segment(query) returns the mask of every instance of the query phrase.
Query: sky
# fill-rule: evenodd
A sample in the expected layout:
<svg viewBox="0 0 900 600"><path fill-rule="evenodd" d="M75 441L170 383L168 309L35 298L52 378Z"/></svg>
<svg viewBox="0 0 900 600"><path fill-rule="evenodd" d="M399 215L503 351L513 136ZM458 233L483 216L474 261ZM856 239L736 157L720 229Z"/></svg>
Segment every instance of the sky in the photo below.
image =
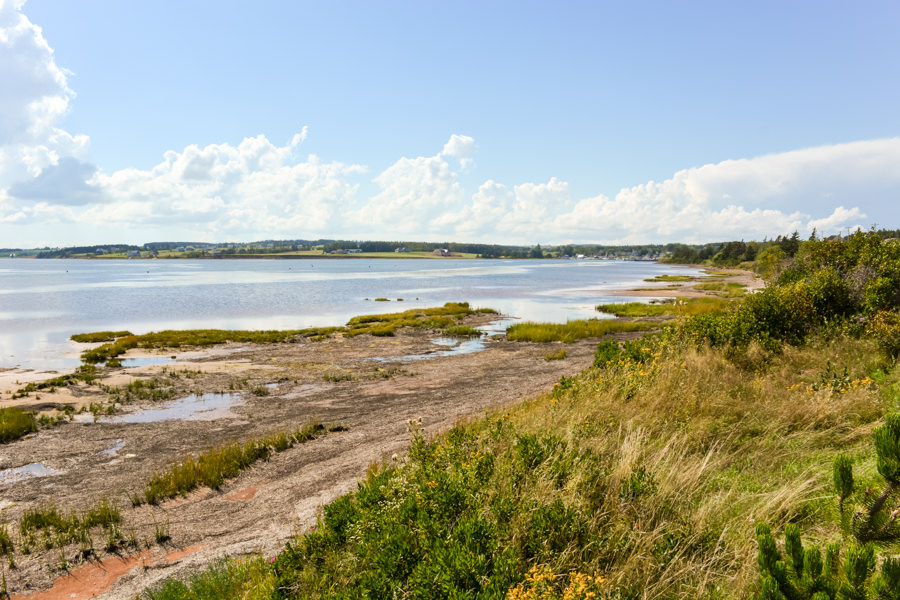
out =
<svg viewBox="0 0 900 600"><path fill-rule="evenodd" d="M759 240L792 233L829 235L857 227L900 228L900 2L887 1L559 1L242 1L0 0L0 248L168 241L213 242L321 238L533 244L584 243L612 244Z"/></svg>

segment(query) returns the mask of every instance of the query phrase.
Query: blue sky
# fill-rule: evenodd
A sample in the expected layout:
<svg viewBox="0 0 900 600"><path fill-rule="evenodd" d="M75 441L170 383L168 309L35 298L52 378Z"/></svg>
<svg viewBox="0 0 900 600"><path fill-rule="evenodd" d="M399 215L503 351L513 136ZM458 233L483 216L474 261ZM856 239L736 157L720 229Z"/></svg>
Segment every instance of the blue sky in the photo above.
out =
<svg viewBox="0 0 900 600"><path fill-rule="evenodd" d="M170 240L243 241L266 238L327 237L527 243L588 242L611 243L759 239L798 230L831 233L854 226L900 227L895 207L900 197L900 56L896 43L900 6L897 2L541 2L122 2L114 0L0 0L0 247Z"/></svg>

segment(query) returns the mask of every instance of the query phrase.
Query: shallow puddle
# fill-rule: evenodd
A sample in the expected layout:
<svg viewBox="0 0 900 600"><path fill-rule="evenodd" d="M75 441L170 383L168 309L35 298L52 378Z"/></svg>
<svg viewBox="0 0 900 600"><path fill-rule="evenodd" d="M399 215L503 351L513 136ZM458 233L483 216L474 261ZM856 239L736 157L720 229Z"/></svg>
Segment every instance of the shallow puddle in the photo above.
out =
<svg viewBox="0 0 900 600"><path fill-rule="evenodd" d="M426 353L394 357L378 357L371 359L379 362L402 361L414 361L480 352L484 350L486 345L486 338L493 335L505 333L506 326L513 321L506 319L476 328L485 334L476 338L466 338L440 337L432 339L430 343L447 348Z"/></svg>
<svg viewBox="0 0 900 600"><path fill-rule="evenodd" d="M168 357L138 357L121 359L122 367L136 367L154 365L161 365L174 363L177 358L167 356Z"/></svg>
<svg viewBox="0 0 900 600"><path fill-rule="evenodd" d="M240 418L240 415L233 412L231 408L244 404L241 394L228 393L218 394L209 393L200 395L191 395L172 402L161 403L161 405L147 408L141 408L126 414L101 418L100 422L115 423L149 423L173 420L193 420L206 421L229 418Z"/></svg>
<svg viewBox="0 0 900 600"><path fill-rule="evenodd" d="M44 462L39 462L0 471L0 485L5 485L15 483L30 478L50 476L60 472L49 467Z"/></svg>
<svg viewBox="0 0 900 600"><path fill-rule="evenodd" d="M111 447L107 449L100 452L99 454L104 455L115 455L123 448L125 444L124 440L117 440L117 442Z"/></svg>

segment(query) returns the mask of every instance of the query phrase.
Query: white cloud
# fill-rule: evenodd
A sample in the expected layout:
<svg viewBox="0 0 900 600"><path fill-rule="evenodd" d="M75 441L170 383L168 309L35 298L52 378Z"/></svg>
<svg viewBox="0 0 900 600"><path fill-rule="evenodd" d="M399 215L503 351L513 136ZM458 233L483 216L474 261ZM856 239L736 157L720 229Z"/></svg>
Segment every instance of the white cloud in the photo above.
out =
<svg viewBox="0 0 900 600"><path fill-rule="evenodd" d="M193 223L204 231L226 233L234 237L276 235L299 237L312 235L339 225L340 216L352 203L357 187L347 179L365 171L361 166L325 163L312 155L299 162L293 154L306 135L306 128L285 146L275 146L264 135L246 139L236 146L225 144L210 145L203 148L192 145L180 152L168 151L162 162L149 170L125 169L108 176L101 174L94 179L109 202L91 207L79 219L97 224L130 227L166 226L175 223Z"/></svg>
<svg viewBox="0 0 900 600"><path fill-rule="evenodd" d="M82 160L86 158L89 141L87 136L70 134L57 126L59 121L69 111L74 92L68 87L66 72L55 63L53 52L42 34L41 28L31 23L22 12L23 1L0 0L0 81L4 82L0 88L0 188L37 176L48 166L56 165L61 158L72 157Z"/></svg>
<svg viewBox="0 0 900 600"><path fill-rule="evenodd" d="M359 228L367 228L371 236L376 231L386 238L395 238L397 234L428 234L445 232L445 214L458 211L465 201L465 194L445 156L461 156L460 163L473 151L474 143L473 139L454 135L445 145L441 153L431 157L402 158L373 179L382 190L370 199L364 206L348 215L348 222Z"/></svg>
<svg viewBox="0 0 900 600"><path fill-rule="evenodd" d="M878 220L883 226L896 222L894 204L900 195L900 139L892 138L813 148L755 158L729 161L681 171L662 183L651 182L622 190L612 199L602 195L580 201L571 212L559 214L553 228L560 239L623 241L704 241L742 238L753 239L799 231L809 233L814 227L822 234L832 233L867 218Z"/></svg>
<svg viewBox="0 0 900 600"><path fill-rule="evenodd" d="M477 146L473 138L469 136L453 134L446 144L445 144L441 153L442 156L452 156L458 159L462 168L466 169L470 167L474 164L474 157L477 152Z"/></svg>

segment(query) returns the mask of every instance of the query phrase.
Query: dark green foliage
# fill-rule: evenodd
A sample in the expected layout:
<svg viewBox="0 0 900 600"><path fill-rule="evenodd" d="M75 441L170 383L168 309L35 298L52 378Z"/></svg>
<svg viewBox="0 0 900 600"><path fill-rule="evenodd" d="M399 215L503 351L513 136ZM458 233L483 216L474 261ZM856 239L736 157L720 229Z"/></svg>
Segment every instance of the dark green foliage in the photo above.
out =
<svg viewBox="0 0 900 600"><path fill-rule="evenodd" d="M876 461L878 472L893 486L900 484L900 414L893 413L885 416L884 423L873 432L873 437L876 454Z"/></svg>
<svg viewBox="0 0 900 600"><path fill-rule="evenodd" d="M881 575L874 577L876 562L875 548L872 544L850 546L842 563L838 545L830 544L827 549L824 564L818 548L803 548L799 527L792 523L785 528L785 547L784 556L780 553L767 525L761 524L757 525L758 563L761 577L757 600L864 600L878 596L870 596L870 591L884 586L896 576L893 570L895 563L887 563L887 572L883 566Z"/></svg>
<svg viewBox="0 0 900 600"><path fill-rule="evenodd" d="M572 569L600 553L603 544L594 512L588 509L597 485L607 485L601 464L589 453L571 447L558 436L518 433L498 420L497 427L484 432L469 426L457 426L441 439L429 441L416 431L405 465L369 474L355 494L343 497L325 508L323 516L315 530L289 544L273 563L278 582L276 598L504 598L511 587L521 581L531 564L562 560ZM573 472L586 466L600 478L569 488ZM534 491L548 482L559 489L571 489L573 495L547 497Z"/></svg>
<svg viewBox="0 0 900 600"><path fill-rule="evenodd" d="M622 480L619 494L621 499L626 502L632 502L643 496L651 494L655 492L657 488L655 477L652 472L647 471L644 466L635 466L628 477Z"/></svg>
<svg viewBox="0 0 900 600"><path fill-rule="evenodd" d="M840 454L835 457L833 468L833 482L839 498L839 508L843 514L843 509L844 501L853 493L854 485L852 470L852 462L847 456Z"/></svg>
<svg viewBox="0 0 900 600"><path fill-rule="evenodd" d="M723 346L732 355L745 349L754 342L771 351L779 351L781 344L800 345L814 332L846 322L857 315L882 341L887 354L896 357L900 350L900 326L894 312L900 307L900 244L883 240L875 234L858 232L845 240L811 240L801 244L794 260L771 285L761 291L748 295L737 308L723 315L699 315L686 319L678 330L684 338L714 346Z"/></svg>
<svg viewBox="0 0 900 600"><path fill-rule="evenodd" d="M885 416L884 423L873 431L873 439L876 455L876 465L878 472L885 481L879 486L868 485L865 489L854 490L854 481L851 462L845 455L839 455L834 459L833 472L833 479L844 531L861 543L872 541L889 542L900 542L900 525L897 521L897 514L893 512L898 498L900 498L900 414L893 413ZM847 500L854 500L849 507Z"/></svg>

